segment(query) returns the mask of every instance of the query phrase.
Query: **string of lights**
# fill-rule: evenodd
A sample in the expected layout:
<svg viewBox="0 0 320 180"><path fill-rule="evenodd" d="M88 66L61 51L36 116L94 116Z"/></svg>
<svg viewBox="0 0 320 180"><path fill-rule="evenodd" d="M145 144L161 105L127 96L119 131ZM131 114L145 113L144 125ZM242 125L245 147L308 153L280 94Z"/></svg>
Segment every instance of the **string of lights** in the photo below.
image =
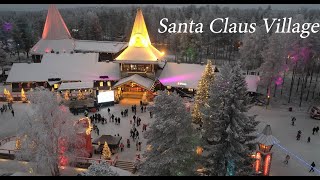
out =
<svg viewBox="0 0 320 180"><path fill-rule="evenodd" d="M311 168L311 167L310 163L308 163L297 155L290 151L286 148L282 146L279 144L274 144L276 145L282 149L282 150L288 152L286 153L291 155L291 157L295 157L297 159L306 167ZM320 170L314 167L313 169L319 174L320 174Z"/></svg>

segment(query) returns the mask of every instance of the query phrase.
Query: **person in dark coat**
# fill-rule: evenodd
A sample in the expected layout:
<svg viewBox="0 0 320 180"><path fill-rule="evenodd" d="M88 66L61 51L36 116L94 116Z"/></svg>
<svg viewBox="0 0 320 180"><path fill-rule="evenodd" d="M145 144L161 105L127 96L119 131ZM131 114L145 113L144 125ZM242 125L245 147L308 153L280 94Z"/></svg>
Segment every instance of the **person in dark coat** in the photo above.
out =
<svg viewBox="0 0 320 180"><path fill-rule="evenodd" d="M141 107L140 110L141 108L141 113L143 113L143 106L141 106Z"/></svg>
<svg viewBox="0 0 320 180"><path fill-rule="evenodd" d="M292 125L293 127L296 120L296 118L294 117L292 117Z"/></svg>
<svg viewBox="0 0 320 180"><path fill-rule="evenodd" d="M307 142L310 143L311 138L309 137L308 136Z"/></svg>
<svg viewBox="0 0 320 180"><path fill-rule="evenodd" d="M136 136L139 140L139 133L140 132L136 131Z"/></svg>
<svg viewBox="0 0 320 180"><path fill-rule="evenodd" d="M311 164L311 170L310 168L309 172L314 172L315 163L313 161Z"/></svg>
<svg viewBox="0 0 320 180"><path fill-rule="evenodd" d="M110 114L110 108L108 108L108 114Z"/></svg>
<svg viewBox="0 0 320 180"><path fill-rule="evenodd" d="M127 148L130 148L130 141L131 140L127 139Z"/></svg>
<svg viewBox="0 0 320 180"><path fill-rule="evenodd" d="M123 118L124 113L125 112L121 111L121 115Z"/></svg>
<svg viewBox="0 0 320 180"><path fill-rule="evenodd" d="M313 136L316 131L316 127L313 127L312 132L312 134Z"/></svg>
<svg viewBox="0 0 320 180"><path fill-rule="evenodd" d="M150 118L154 117L153 116L152 112L150 110L149 114L150 112Z"/></svg>
<svg viewBox="0 0 320 180"><path fill-rule="evenodd" d="M120 116L118 119L118 123L120 126Z"/></svg>
<svg viewBox="0 0 320 180"><path fill-rule="evenodd" d="M144 106L144 112L146 112L146 106Z"/></svg>
<svg viewBox="0 0 320 180"><path fill-rule="evenodd" d="M14 110L12 108L11 112L14 118Z"/></svg>

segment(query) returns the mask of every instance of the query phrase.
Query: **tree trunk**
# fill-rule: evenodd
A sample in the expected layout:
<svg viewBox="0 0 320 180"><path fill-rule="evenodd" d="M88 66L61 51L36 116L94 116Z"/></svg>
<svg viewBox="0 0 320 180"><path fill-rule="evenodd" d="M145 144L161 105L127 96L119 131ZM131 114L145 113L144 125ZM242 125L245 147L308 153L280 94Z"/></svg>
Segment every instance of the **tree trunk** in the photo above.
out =
<svg viewBox="0 0 320 180"><path fill-rule="evenodd" d="M309 83L308 91L307 94L306 101L308 101L309 94L310 92L311 84L312 82L314 69L315 63L314 63L312 67L311 75Z"/></svg>
<svg viewBox="0 0 320 180"><path fill-rule="evenodd" d="M288 103L292 102L291 101L291 97L293 88L295 73L295 71L297 64L297 62L295 66L293 69L291 83L290 87L289 96Z"/></svg>
<svg viewBox="0 0 320 180"><path fill-rule="evenodd" d="M315 83L313 91L312 99L314 99L314 95L316 90L318 78L320 72L320 68L318 66L318 73L317 74Z"/></svg>
<svg viewBox="0 0 320 180"><path fill-rule="evenodd" d="M275 84L273 97L276 97L277 84Z"/></svg>
<svg viewBox="0 0 320 180"><path fill-rule="evenodd" d="M286 72L284 72L283 80L281 88L281 95L282 97L284 86L286 74Z"/></svg>
<svg viewBox="0 0 320 180"><path fill-rule="evenodd" d="M301 87L300 98L299 107L301 107L302 103L303 94L304 90L304 81L305 83L304 78L303 76L302 78L302 83ZM307 77L308 76L305 77L306 79Z"/></svg>
<svg viewBox="0 0 320 180"><path fill-rule="evenodd" d="M60 172L59 168L58 163L55 163L51 169L51 175L54 176L60 176Z"/></svg>
<svg viewBox="0 0 320 180"><path fill-rule="evenodd" d="M298 90L300 83L300 77L299 75L298 82L296 90L296 94L298 91Z"/></svg>

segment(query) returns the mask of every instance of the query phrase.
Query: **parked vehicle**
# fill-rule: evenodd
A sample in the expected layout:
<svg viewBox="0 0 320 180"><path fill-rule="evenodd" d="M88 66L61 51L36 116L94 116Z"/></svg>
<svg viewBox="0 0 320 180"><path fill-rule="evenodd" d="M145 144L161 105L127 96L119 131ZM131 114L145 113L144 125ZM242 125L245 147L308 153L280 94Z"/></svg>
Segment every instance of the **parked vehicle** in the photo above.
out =
<svg viewBox="0 0 320 180"><path fill-rule="evenodd" d="M320 119L320 107L314 106L310 109L310 113L309 111L310 115L310 117L316 119Z"/></svg>

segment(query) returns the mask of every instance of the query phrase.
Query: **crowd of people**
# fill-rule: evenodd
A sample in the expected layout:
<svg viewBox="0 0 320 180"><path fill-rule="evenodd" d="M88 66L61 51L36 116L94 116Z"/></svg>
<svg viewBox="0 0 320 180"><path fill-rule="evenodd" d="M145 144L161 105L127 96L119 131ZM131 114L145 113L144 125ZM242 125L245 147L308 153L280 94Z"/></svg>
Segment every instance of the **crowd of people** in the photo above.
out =
<svg viewBox="0 0 320 180"><path fill-rule="evenodd" d="M6 112L9 111L7 112L11 112L12 116L14 117L15 112L14 111L13 106L12 108L12 103L6 103L8 104L3 104L1 108L0 109L1 115Z"/></svg>
<svg viewBox="0 0 320 180"><path fill-rule="evenodd" d="M146 113L148 108L140 103L140 107L137 107L137 105L132 105L131 108L131 113L133 114L129 115L129 109L127 108L123 109L122 108L120 112L113 112L108 106L107 111L108 114L104 116L102 112L95 113L91 115L87 112L84 113L85 116L89 118L93 127L93 131L99 136L101 131L100 131L99 127L102 128L100 125L98 128L98 124L105 125L103 124L113 123L116 125L120 125L121 123L121 119L123 119L123 123L129 123L131 127L130 132L130 137L124 137L121 141L119 145L119 148L120 152L124 152L127 147L127 149L132 148L131 144L137 145L135 149L139 155L141 151L143 143L142 142L140 137L141 135L138 127L142 126L142 132L148 131L147 130L148 123L144 123L142 124L142 119L138 112L137 114L137 109L140 108L140 113ZM124 140L125 141L126 139L126 145L125 147L125 142L121 142ZM152 117L152 113L150 111L150 117ZM118 132L118 135L114 135L116 136L120 136Z"/></svg>
<svg viewBox="0 0 320 180"><path fill-rule="evenodd" d="M319 128L319 126L314 126L312 129L312 135L318 134ZM302 136L302 131L300 130L297 131L296 140L299 141L300 141L300 140ZM284 161L282 162L287 165L288 165L290 157L291 156L287 154ZM314 161L310 164L310 168L309 172L314 172L315 163ZM295 122L297 121L296 117L292 117L291 120L291 125L294 126L295 126ZM311 141L311 136L308 136L307 139L307 143L310 143Z"/></svg>

